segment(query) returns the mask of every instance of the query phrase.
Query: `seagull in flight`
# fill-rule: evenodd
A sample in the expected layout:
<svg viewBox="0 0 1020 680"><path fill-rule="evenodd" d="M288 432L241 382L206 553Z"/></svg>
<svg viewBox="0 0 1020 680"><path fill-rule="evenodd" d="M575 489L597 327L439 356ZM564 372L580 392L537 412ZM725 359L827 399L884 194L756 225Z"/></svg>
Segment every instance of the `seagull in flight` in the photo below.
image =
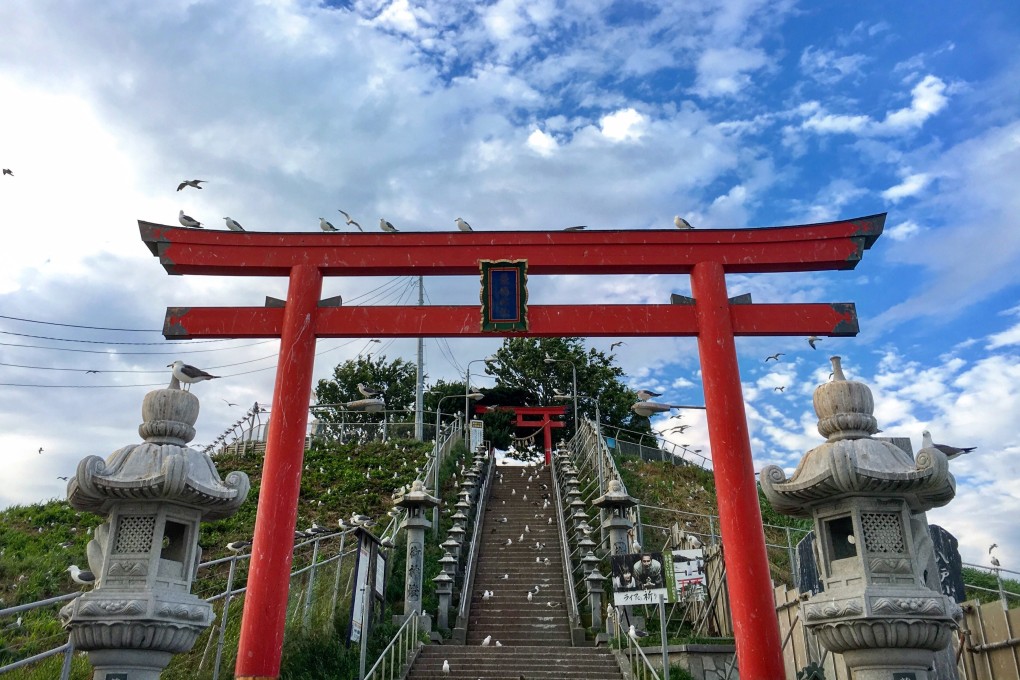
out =
<svg viewBox="0 0 1020 680"><path fill-rule="evenodd" d="M319 222L320 228L325 232L335 232L340 231L335 227L323 217L319 217Z"/></svg>
<svg viewBox="0 0 1020 680"><path fill-rule="evenodd" d="M585 230L588 227L585 225L575 225L577 226L572 226L564 228L563 230L572 232Z"/></svg>
<svg viewBox="0 0 1020 680"><path fill-rule="evenodd" d="M3 176L12 176L12 178L14 174L12 170L8 168L4 168L2 172Z"/></svg>
<svg viewBox="0 0 1020 680"><path fill-rule="evenodd" d="M621 345L626 344L624 341L618 341L611 343L610 348L609 346L610 351Z"/></svg>
<svg viewBox="0 0 1020 680"><path fill-rule="evenodd" d="M182 190L186 187L190 187L201 190L203 188L199 185L207 181L203 180L193 179L181 182L177 188L178 192Z"/></svg>
<svg viewBox="0 0 1020 680"><path fill-rule="evenodd" d="M380 218L379 225L383 232L387 232L394 233L398 231L392 224L383 218Z"/></svg>
<svg viewBox="0 0 1020 680"><path fill-rule="evenodd" d="M677 228L686 230L693 229L693 226L686 220L678 215L676 215L673 220L674 224Z"/></svg>
<svg viewBox="0 0 1020 680"><path fill-rule="evenodd" d="M922 448L935 448L945 454L947 459L951 460L959 456L970 452L976 449L976 447L958 447L947 445L933 443L932 437L929 431L925 430L922 434Z"/></svg>
<svg viewBox="0 0 1020 680"><path fill-rule="evenodd" d="M469 232L473 231L469 223L459 217L455 218L455 222L459 230L465 232Z"/></svg>
<svg viewBox="0 0 1020 680"><path fill-rule="evenodd" d="M779 361L779 357L784 356L785 356L785 353L779 352L776 353L771 355L770 355L765 358L765 362L768 362L770 360L774 360L778 362Z"/></svg>
<svg viewBox="0 0 1020 680"><path fill-rule="evenodd" d="M992 551L992 550L998 547L997 544L998 543L994 543L989 547L988 551L990 555Z"/></svg>
<svg viewBox="0 0 1020 680"><path fill-rule="evenodd" d="M190 228L201 228L202 225L203 224L191 217L185 214L183 210L179 210L179 222L182 226Z"/></svg>
<svg viewBox="0 0 1020 680"><path fill-rule="evenodd" d="M775 388L774 386L774 391L782 392L785 390L785 386L776 386Z"/></svg>
<svg viewBox="0 0 1020 680"><path fill-rule="evenodd" d="M237 406L238 404L229 401L229 400L222 398L221 399L230 407Z"/></svg>
<svg viewBox="0 0 1020 680"><path fill-rule="evenodd" d="M40 455L44 452L44 448L43 447L39 447L37 454L41 454Z"/></svg>
<svg viewBox="0 0 1020 680"><path fill-rule="evenodd" d="M814 335L810 335L807 339L808 344L810 345L812 349L816 349L816 343L823 339L819 337Z"/></svg>
<svg viewBox="0 0 1020 680"><path fill-rule="evenodd" d="M93 369L90 369L85 371L86 374L97 374L101 371Z"/></svg>
<svg viewBox="0 0 1020 680"><path fill-rule="evenodd" d="M172 369L173 378L180 383L187 384L190 392L190 385L199 382L220 377L210 374L196 367L186 364L182 360L178 360L166 365ZM173 380L170 384L173 385Z"/></svg>
<svg viewBox="0 0 1020 680"><path fill-rule="evenodd" d="M222 218L225 220L227 228L232 231L242 232L246 230L236 221L229 217Z"/></svg>
<svg viewBox="0 0 1020 680"><path fill-rule="evenodd" d="M57 480L58 479L65 481L68 481L69 477L65 476L57 476ZM994 548L994 545L993 546Z"/></svg>
<svg viewBox="0 0 1020 680"><path fill-rule="evenodd" d="M342 210L338 210L344 217L346 221L346 224L350 225L354 225L360 231L364 231L359 223L351 218L349 214Z"/></svg>
<svg viewBox="0 0 1020 680"><path fill-rule="evenodd" d="M646 401L653 398L662 396L662 393L658 393L648 390L642 389L637 391L637 395L638 399L642 401Z"/></svg>

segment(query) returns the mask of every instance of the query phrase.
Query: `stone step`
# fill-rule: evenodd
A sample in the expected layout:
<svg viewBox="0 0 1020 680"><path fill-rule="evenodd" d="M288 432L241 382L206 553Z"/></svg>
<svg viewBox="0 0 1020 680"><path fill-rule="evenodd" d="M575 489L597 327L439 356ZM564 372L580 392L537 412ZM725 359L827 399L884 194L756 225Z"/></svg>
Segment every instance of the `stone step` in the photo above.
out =
<svg viewBox="0 0 1020 680"><path fill-rule="evenodd" d="M479 645L461 647L430 645L422 650L406 680L458 679L519 680L523 677L529 680L622 680L623 676L615 657L608 649L537 646L523 646L483 647ZM444 660L449 662L450 672L447 676L441 671Z"/></svg>

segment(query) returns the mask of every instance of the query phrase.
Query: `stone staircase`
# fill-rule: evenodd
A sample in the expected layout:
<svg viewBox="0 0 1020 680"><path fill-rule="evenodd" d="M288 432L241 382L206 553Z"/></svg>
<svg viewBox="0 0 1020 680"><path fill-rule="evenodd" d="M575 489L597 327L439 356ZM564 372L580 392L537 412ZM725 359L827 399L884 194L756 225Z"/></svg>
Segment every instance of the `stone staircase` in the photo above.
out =
<svg viewBox="0 0 1020 680"><path fill-rule="evenodd" d="M550 470L542 466L502 466L497 471L485 514L474 579L471 605L465 646L431 645L424 647L406 676L408 680L443 678L527 680L620 680L624 677L611 650L572 646L562 552ZM450 674L441 672L444 661L449 662ZM493 592L489 598L482 596L485 591ZM544 508L546 493L550 501Z"/></svg>

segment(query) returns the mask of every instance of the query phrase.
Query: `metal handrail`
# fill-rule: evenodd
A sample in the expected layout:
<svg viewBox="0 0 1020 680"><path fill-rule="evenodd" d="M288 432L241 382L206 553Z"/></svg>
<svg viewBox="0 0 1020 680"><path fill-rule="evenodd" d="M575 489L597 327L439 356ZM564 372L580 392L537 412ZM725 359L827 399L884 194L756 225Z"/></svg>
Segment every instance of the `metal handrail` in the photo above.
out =
<svg viewBox="0 0 1020 680"><path fill-rule="evenodd" d="M481 541L480 537L485 511L491 488L491 483L496 465L490 454L487 473L476 506L475 522L470 546L466 562L461 592L461 598L456 625L457 628L466 628L468 613L467 609L471 599L470 594L473 588L474 568L477 557L478 547Z"/></svg>
<svg viewBox="0 0 1020 680"><path fill-rule="evenodd" d="M389 643L382 651L377 660L364 676L364 680L372 680L375 676L376 671L378 668L380 678L386 677L390 680L402 676L399 672L411 657L412 645L416 653L423 645L418 635L420 615L416 612L408 616Z"/></svg>
<svg viewBox="0 0 1020 680"><path fill-rule="evenodd" d="M561 549L565 570L570 572L564 574L565 587L569 600L568 617L572 628L580 628L580 614L576 594L577 584L574 577L573 571L570 567L571 563L571 552L565 528L564 508L557 471L557 465L555 459L550 467L553 482L554 500L559 519L557 526L560 536Z"/></svg>

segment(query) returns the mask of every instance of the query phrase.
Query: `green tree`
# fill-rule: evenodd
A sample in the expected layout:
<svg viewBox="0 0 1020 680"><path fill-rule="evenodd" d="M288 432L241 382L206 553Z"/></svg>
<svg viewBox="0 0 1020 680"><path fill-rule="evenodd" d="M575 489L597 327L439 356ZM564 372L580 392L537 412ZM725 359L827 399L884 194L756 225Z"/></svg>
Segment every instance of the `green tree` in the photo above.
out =
<svg viewBox="0 0 1020 680"><path fill-rule="evenodd" d="M332 379L320 379L314 390L318 408L316 415L321 420L336 422L375 422L381 419L380 414L348 411L344 404L366 398L358 389L358 383L380 387L387 411L404 411L408 415L399 417L402 422L412 419L415 400L416 365L399 358L389 362L384 355L379 357L361 356L346 361L334 367Z"/></svg>
<svg viewBox="0 0 1020 680"><path fill-rule="evenodd" d="M528 396L530 402L522 404L500 404L507 406L567 405L566 429L560 431L566 439L574 435L573 399L559 399L555 397L573 394L573 374L576 370L579 412L581 416L595 417L596 405L602 423L621 427L641 433L651 433L648 419L637 416L630 409L637 399L636 393L622 383L623 370L605 353L593 348L586 348L582 338L571 337L567 338L506 338L502 347L495 353L498 361L486 364L486 373L495 376L501 390L520 390L519 394ZM546 358L556 360L547 363Z"/></svg>

